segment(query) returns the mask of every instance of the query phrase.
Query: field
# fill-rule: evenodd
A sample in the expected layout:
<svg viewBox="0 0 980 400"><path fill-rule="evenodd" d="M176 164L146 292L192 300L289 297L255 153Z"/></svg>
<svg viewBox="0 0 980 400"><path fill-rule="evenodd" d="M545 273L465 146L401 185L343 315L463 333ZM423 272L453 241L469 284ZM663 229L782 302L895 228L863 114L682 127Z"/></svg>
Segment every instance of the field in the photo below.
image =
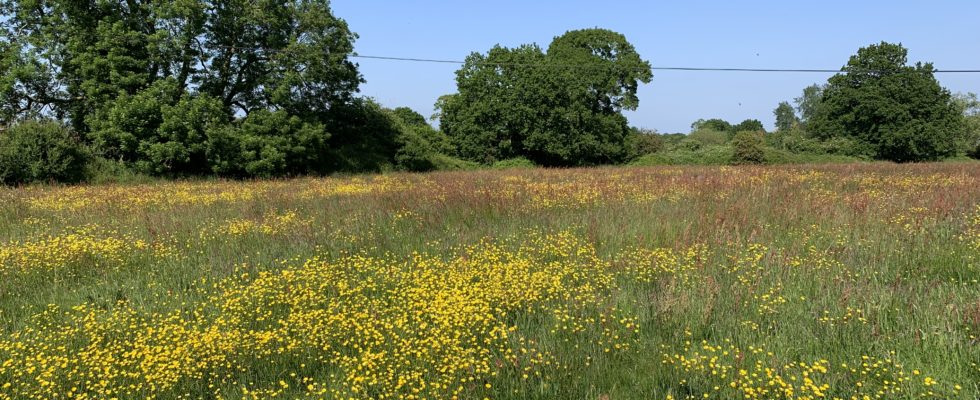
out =
<svg viewBox="0 0 980 400"><path fill-rule="evenodd" d="M859 399L978 398L980 389L980 166L976 162L919 165L863 164L763 167L651 167L404 174L248 182L220 181L0 189L0 399L285 398L466 398L701 399L828 398Z"/></svg>

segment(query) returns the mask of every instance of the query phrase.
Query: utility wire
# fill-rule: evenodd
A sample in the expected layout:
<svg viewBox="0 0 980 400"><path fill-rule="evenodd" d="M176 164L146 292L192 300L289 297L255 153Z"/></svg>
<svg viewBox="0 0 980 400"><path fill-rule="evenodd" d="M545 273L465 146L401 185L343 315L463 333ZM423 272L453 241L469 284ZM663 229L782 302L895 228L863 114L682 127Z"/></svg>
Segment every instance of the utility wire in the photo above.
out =
<svg viewBox="0 0 980 400"><path fill-rule="evenodd" d="M656 71L679 71L702 72L712 71L717 72L767 72L790 73L849 73L839 69L790 69L768 68L739 68L717 67L686 67L670 66L662 67L654 66L649 69ZM455 60L384 56L351 54L351 58L390 61L464 65L468 62ZM588 69L602 67L594 65L562 63L514 63L481 61L473 64L480 65L486 65L502 67L546 67L550 68L559 67L579 68ZM300 49L275 49L252 47L217 45L210 45L209 47L270 53L289 53ZM980 69L950 69L948 70L932 70L931 73L980 73ZM893 71L861 70L862 73L889 73ZM636 68L641 71L647 68Z"/></svg>
<svg viewBox="0 0 980 400"><path fill-rule="evenodd" d="M776 72L799 73L846 73L846 71L831 69L789 69L767 68L735 68L713 67L661 67L653 66L651 70L672 71L696 71L745 72ZM453 64L462 65L467 63L465 61L398 57L363 55L350 55L354 58L395 61L431 63ZM545 64L511 63L477 62L481 65L512 66L541 67L575 67L592 68L593 66L577 64ZM933 70L932 73L980 73L980 69L974 70L963 69L959 70ZM888 72L886 71L875 71L869 70L864 72Z"/></svg>

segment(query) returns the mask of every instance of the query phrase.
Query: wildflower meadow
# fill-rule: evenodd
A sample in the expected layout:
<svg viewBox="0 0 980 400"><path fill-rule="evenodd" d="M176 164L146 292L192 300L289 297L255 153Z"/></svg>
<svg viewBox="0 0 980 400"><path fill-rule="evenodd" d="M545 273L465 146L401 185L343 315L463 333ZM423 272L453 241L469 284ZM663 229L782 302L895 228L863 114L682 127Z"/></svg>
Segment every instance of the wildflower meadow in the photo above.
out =
<svg viewBox="0 0 980 400"><path fill-rule="evenodd" d="M245 181L201 180L150 183L0 188L0 399L263 399L267 398L382 399L976 399L980 392L980 168L975 162L908 165L877 163L808 166L732 167L615 167L555 170L525 169Z"/></svg>

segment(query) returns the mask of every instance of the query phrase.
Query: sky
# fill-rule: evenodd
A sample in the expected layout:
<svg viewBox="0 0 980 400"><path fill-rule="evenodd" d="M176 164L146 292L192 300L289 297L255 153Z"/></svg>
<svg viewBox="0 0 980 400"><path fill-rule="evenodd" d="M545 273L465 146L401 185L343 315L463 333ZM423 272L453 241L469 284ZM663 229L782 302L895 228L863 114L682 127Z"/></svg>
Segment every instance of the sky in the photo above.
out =
<svg viewBox="0 0 980 400"><path fill-rule="evenodd" d="M472 52L486 52L496 44L511 47L534 42L546 48L553 38L569 30L598 27L623 33L641 55L655 67L716 67L798 69L839 69L859 48L882 41L899 42L909 49L909 62L933 62L938 69L980 69L980 0L888 1L652 1L512 0L482 1L419 0L415 1L368 0L335 0L331 2L335 15L346 20L358 37L354 50L360 55L453 60L462 60ZM824 83L831 73L692 72L655 70L652 82L639 88L639 109L626 112L631 125L664 133L687 132L698 118L721 118L735 123L751 118L762 120L768 130L773 128L773 110L780 101L792 101L808 84ZM360 92L388 107L408 106L429 117L439 96L456 92L454 73L460 65L355 59L366 81ZM941 84L953 92L980 92L980 73L970 74L936 74Z"/></svg>

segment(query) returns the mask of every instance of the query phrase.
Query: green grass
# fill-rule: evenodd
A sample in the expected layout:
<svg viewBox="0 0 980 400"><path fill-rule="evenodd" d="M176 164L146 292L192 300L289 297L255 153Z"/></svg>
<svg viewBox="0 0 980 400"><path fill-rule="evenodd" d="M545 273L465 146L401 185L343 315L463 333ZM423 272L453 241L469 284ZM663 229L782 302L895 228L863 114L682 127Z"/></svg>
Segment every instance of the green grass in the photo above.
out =
<svg viewBox="0 0 980 400"><path fill-rule="evenodd" d="M430 398L449 397L455 389L462 398L704 398L775 398L773 378L752 378L768 369L794 386L796 397L814 393L802 381L807 376L827 398L883 394L881 398L977 398L980 385L980 163L905 164L870 163L757 167L639 167L560 170L521 169L244 182L227 181L161 182L70 187L36 186L0 191L0 400L66 392L71 388L94 397L147 398L254 397L370 397L411 395L418 385L396 389L389 379L412 377L431 383L418 393ZM461 366L463 351L482 349L490 370ZM513 329L505 340L488 333L495 325ZM347 381L357 375L379 380L376 384ZM444 339L442 350L417 344ZM421 353L400 356L408 342ZM432 382L454 382L450 389L432 388ZM371 362L370 355L381 351L388 355ZM257 331L276 339L261 343Z"/></svg>

